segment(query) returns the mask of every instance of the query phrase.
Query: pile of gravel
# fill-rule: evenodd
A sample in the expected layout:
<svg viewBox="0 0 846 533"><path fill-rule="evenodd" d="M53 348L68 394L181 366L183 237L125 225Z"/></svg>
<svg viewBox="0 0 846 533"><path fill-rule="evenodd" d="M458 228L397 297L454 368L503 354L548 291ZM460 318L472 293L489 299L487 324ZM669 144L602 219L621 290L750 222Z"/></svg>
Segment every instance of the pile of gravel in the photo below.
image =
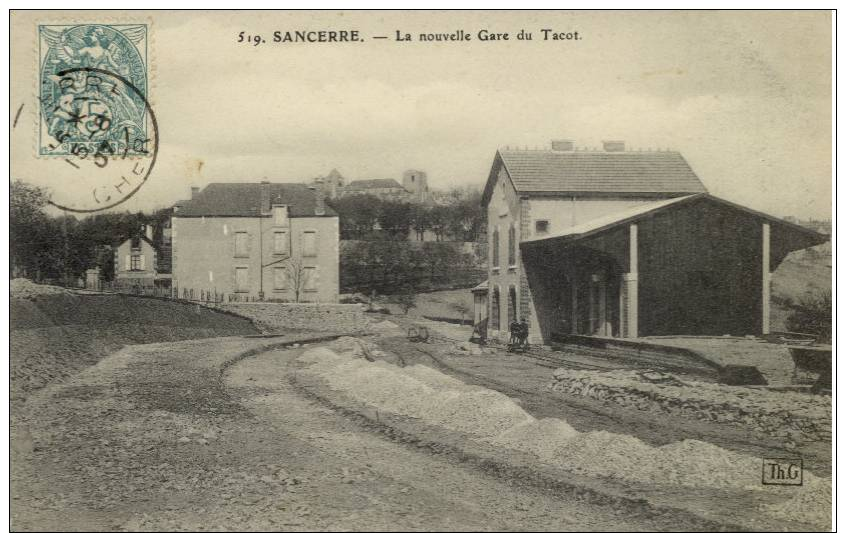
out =
<svg viewBox="0 0 846 533"><path fill-rule="evenodd" d="M316 348L305 352L299 360L313 365L307 370L313 372L326 381L332 389L342 391L360 401L386 412L420 419L427 423L462 432L477 437L493 437L515 426L534 420L531 416L503 394L480 387L471 387L435 371L418 365L403 369L381 361L371 363L363 359L347 359L336 355L326 348Z"/></svg>
<svg viewBox="0 0 846 533"><path fill-rule="evenodd" d="M777 519L792 520L813 524L823 530L829 530L832 525L831 519L832 511L832 485L831 480L818 478L814 480L805 481L805 486L800 488L798 494L783 502L761 506L761 510L765 512L770 516Z"/></svg>
<svg viewBox="0 0 846 533"><path fill-rule="evenodd" d="M602 431L579 433L564 420L548 418L536 420L508 397L496 391L469 385L430 368L417 365L403 368L381 361L372 362L341 356L324 347L306 351L299 360L310 365L302 370L324 380L329 386L379 410L418 419L428 424L461 432L478 441L535 455L543 463L571 472L591 477L614 480L629 485L678 486L736 491L764 491L769 488L760 484L761 467L760 458L736 453L705 442L689 440L653 447L632 436ZM820 508L823 515L831 508L830 481L805 472L806 487L798 488L799 496L779 507L787 519L802 520L808 517L798 511L806 499L819 498L813 505ZM825 500L825 489L821 485L828 485L828 500Z"/></svg>
<svg viewBox="0 0 846 533"><path fill-rule="evenodd" d="M488 441L492 444L533 454L543 461L549 463L554 462L558 450L567 442L581 434L564 421L554 418L543 418L514 427L496 436Z"/></svg>
<svg viewBox="0 0 846 533"><path fill-rule="evenodd" d="M11 298L30 299L43 295L64 294L69 293L66 289L57 286L37 284L26 278L15 278L10 281L10 294Z"/></svg>

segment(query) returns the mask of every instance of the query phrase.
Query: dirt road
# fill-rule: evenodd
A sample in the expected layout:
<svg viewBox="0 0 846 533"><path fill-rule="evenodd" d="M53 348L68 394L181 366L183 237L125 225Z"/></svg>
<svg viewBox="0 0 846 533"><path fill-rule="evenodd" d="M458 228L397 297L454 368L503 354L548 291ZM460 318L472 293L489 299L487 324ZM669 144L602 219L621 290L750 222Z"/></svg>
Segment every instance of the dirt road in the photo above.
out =
<svg viewBox="0 0 846 533"><path fill-rule="evenodd" d="M635 530L656 528L656 524L609 505L599 505L513 483L447 457L390 440L294 391L286 380L287 362L298 354L298 349L277 349L258 354L280 340L233 337L127 347L64 383L39 390L12 414L12 527L16 530L169 530L402 529Z"/></svg>

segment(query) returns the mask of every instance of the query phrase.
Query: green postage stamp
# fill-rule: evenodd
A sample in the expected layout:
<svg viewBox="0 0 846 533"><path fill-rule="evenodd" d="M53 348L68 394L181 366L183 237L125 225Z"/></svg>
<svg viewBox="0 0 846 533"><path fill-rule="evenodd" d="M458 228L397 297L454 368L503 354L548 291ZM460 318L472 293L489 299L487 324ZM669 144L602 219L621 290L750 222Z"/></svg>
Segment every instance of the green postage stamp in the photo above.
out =
<svg viewBox="0 0 846 533"><path fill-rule="evenodd" d="M148 24L110 24L90 23L86 24L38 25L39 77L39 108L38 155L81 158L98 156L104 158L150 155L150 124L147 101L148 81Z"/></svg>

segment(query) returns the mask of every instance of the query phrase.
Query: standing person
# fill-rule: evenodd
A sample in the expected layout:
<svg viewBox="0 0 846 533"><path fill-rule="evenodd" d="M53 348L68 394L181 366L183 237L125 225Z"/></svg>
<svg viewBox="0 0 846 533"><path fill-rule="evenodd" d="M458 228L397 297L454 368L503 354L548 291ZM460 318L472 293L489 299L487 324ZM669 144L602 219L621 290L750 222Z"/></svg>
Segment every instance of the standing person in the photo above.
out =
<svg viewBox="0 0 846 533"><path fill-rule="evenodd" d="M519 344L520 340L520 336L521 326L515 318L509 325L510 335L510 339L509 344L511 347L515 347Z"/></svg>
<svg viewBox="0 0 846 533"><path fill-rule="evenodd" d="M525 317L520 320L521 321L519 325L520 339L519 337L520 344L524 347L528 347L529 326Z"/></svg>

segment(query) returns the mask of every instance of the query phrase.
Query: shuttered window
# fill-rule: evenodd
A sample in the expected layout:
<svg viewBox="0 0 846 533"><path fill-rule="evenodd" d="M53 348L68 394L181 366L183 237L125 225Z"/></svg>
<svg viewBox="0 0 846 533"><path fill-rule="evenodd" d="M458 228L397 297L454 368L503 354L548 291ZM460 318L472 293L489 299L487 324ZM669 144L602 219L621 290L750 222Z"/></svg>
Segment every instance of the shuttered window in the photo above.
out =
<svg viewBox="0 0 846 533"><path fill-rule="evenodd" d="M302 237L302 256L317 256L317 232L313 231L304 231Z"/></svg>
<svg viewBox="0 0 846 533"><path fill-rule="evenodd" d="M249 241L249 236L247 232L237 232L234 234L235 240L235 249L234 253L236 257L249 257L249 251L248 247Z"/></svg>
<svg viewBox="0 0 846 533"><path fill-rule="evenodd" d="M283 267L275 267L273 271L274 273L274 290L287 290L288 286L288 281L287 268Z"/></svg>
<svg viewBox="0 0 846 533"><path fill-rule="evenodd" d="M318 272L317 267L304 267L304 282L303 289L306 291L316 291L318 286Z"/></svg>
<svg viewBox="0 0 846 533"><path fill-rule="evenodd" d="M288 243L287 232L276 231L278 232L274 232L273 247L273 254L284 254L288 253Z"/></svg>
<svg viewBox="0 0 846 533"><path fill-rule="evenodd" d="M500 250L499 241L499 229L496 225L492 237L492 253L492 265L495 269L499 267L499 248Z"/></svg>
<svg viewBox="0 0 846 533"><path fill-rule="evenodd" d="M513 224L509 227L508 244L508 266L516 266L516 233L515 228Z"/></svg>

